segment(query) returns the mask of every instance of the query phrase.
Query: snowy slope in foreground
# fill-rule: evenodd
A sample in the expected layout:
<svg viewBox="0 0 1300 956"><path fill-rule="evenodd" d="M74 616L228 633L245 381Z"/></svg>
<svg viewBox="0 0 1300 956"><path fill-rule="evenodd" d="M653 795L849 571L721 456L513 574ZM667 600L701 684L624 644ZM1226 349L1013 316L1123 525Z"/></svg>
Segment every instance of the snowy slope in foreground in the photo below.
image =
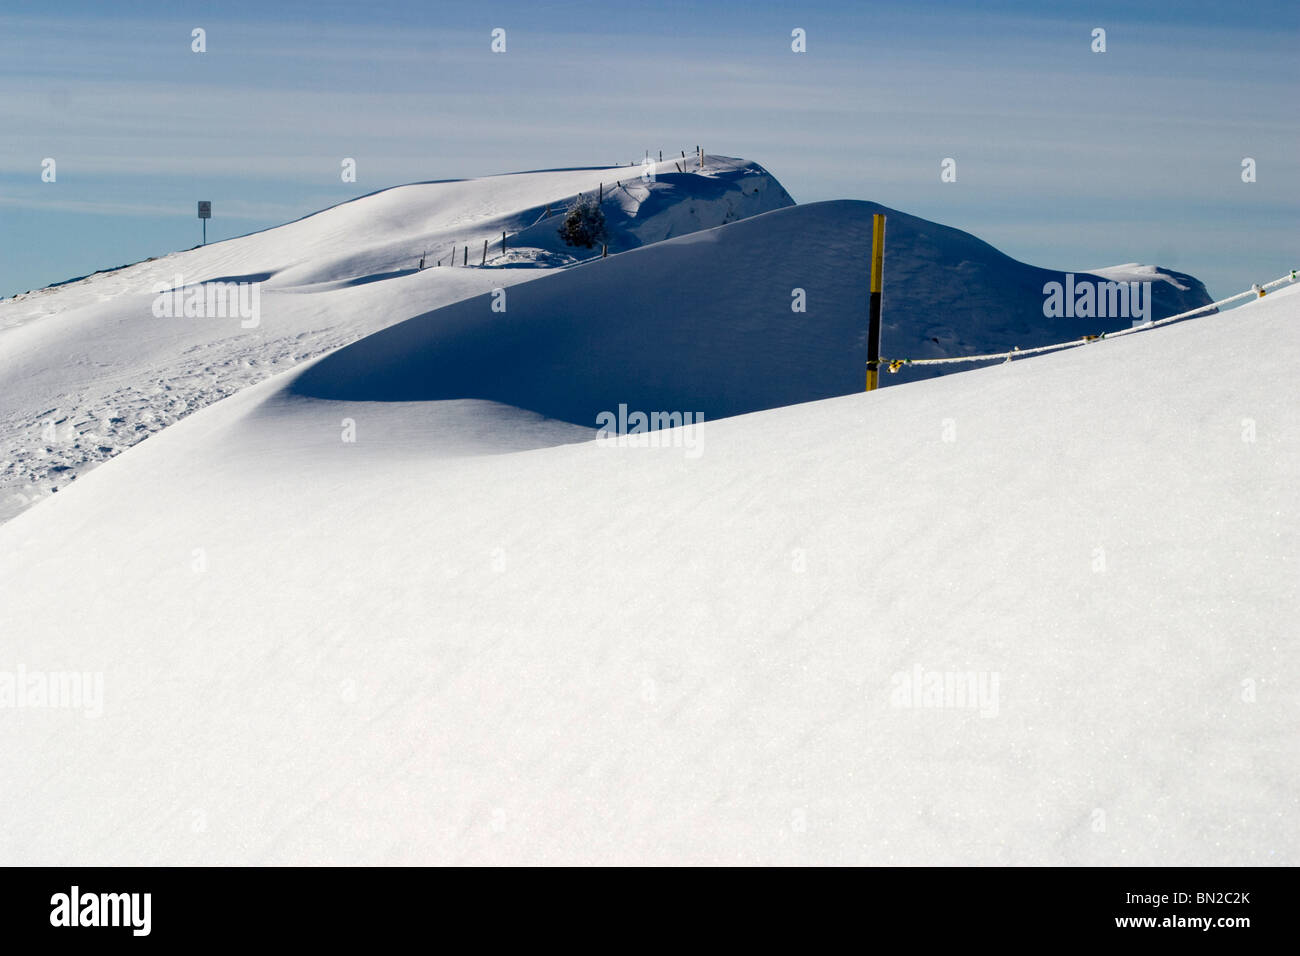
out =
<svg viewBox="0 0 1300 956"><path fill-rule="evenodd" d="M1300 445L1292 381L1300 350L1300 289L1290 288L1228 314L962 375L707 423L696 448L605 448L589 442L509 452L573 437L565 427L483 402L334 402L297 396L279 376L186 419L0 529L0 624L9 668L104 672L103 716L31 707L0 712L0 747L13 771L0 777L2 863L545 862L727 862L1289 864L1297 863L1297 503ZM914 673L973 672L986 690L982 708L902 706L899 681ZM339 441L344 416L356 422L357 442Z"/></svg>

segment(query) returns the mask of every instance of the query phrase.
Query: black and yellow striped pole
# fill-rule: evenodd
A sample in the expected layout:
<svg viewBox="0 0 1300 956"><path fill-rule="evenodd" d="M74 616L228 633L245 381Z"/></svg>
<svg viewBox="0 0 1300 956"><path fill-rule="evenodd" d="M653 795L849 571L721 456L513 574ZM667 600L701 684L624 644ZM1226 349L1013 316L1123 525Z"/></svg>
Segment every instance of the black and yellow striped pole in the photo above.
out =
<svg viewBox="0 0 1300 956"><path fill-rule="evenodd" d="M885 215L876 213L873 217L873 240L870 285L868 352L866 391L876 390L878 383L878 371L880 356L882 288L885 227Z"/></svg>

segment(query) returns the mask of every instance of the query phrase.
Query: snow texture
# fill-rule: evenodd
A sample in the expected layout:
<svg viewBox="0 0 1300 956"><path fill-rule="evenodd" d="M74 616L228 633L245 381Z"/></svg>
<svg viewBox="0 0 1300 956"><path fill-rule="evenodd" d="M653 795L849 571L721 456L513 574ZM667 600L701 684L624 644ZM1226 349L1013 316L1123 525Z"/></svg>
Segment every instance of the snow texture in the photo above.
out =
<svg viewBox="0 0 1300 956"><path fill-rule="evenodd" d="M73 422L124 387L139 410L154 408L178 361L235 394L178 421L0 527L0 668L103 674L102 716L50 706L0 709L0 746L14 771L0 777L0 862L8 864L485 863L1296 864L1297 513L1300 442L1291 376L1300 355L1300 289L1290 286L1240 309L1078 349L862 393L863 240L876 205L847 202L777 209L562 270L438 270L356 285L343 280L396 269L409 210L392 190L390 220L337 206L338 243L275 231L191 254L183 269L196 278L271 272L264 335L153 324L138 285L177 269L171 262L80 282L83 304L0 332L0 348L31 356L18 378L37 407L66 394ZM937 350L1038 343L1005 338L1063 332L1041 316L1041 275L963 234L890 211L887 353L938 338ZM613 447L593 440L593 411L703 411L704 425L655 433L661 447ZM1173 275L1156 310L1179 311L1199 284ZM525 205L484 188L474 201L485 217ZM505 314L481 294L510 274L538 279L509 287ZM274 367L222 372L226 360L285 355ZM807 289L808 313L790 312L792 285ZM579 172L549 192L581 192Z"/></svg>

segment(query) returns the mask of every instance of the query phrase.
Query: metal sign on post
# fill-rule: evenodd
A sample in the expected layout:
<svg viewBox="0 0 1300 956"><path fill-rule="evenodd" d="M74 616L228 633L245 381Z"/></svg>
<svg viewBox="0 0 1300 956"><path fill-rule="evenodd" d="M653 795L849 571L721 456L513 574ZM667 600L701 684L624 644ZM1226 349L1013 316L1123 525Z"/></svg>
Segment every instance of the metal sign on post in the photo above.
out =
<svg viewBox="0 0 1300 956"><path fill-rule="evenodd" d="M197 215L203 222L203 244L206 245L206 221L211 218L211 201L198 201L198 208Z"/></svg>

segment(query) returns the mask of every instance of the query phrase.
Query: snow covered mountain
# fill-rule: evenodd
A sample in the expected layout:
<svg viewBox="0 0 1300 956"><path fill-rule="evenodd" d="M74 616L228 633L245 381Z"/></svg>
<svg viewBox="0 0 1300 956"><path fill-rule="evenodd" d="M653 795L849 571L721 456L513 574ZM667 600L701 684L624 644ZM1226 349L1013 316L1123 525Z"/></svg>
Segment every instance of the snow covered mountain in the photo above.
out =
<svg viewBox="0 0 1300 956"><path fill-rule="evenodd" d="M641 166L570 169L404 186L375 193L274 229L171 255L0 301L0 522L163 427L262 378L429 309L528 279L578 260L555 234L564 208L577 195L605 193L611 250L615 252L788 205L793 202L777 181L754 163L709 156L705 168L680 175L672 161L654 165L654 182L643 182ZM259 282L259 316L255 325L239 318L155 315L157 288L183 287L187 295L209 283ZM489 244L486 268L479 268L485 239ZM503 230L509 234L504 255L499 247Z"/></svg>
<svg viewBox="0 0 1300 956"><path fill-rule="evenodd" d="M779 184L754 164L717 160L715 169L617 193L616 256L574 262L535 221L612 170L562 171L389 190L287 226L0 304L5 481L50 475L60 490L0 527L0 748L17 772L0 775L0 864L463 863L738 863L1295 864L1300 656L1294 641L1300 448L1290 376L1300 354L1300 288L1289 286L1236 310L1063 352L922 381L909 369L862 394L871 202L792 206ZM1066 277L1012 261L969 235L889 210L885 354L916 356L1053 342L1107 323L1045 318L1043 285ZM261 321L156 317L150 285L180 271L186 283L266 276ZM436 237L472 248L514 222L522 235L493 266L410 269ZM1201 303L1205 291L1192 278L1131 265L1091 272L1097 280L1153 281L1155 318ZM642 441L599 440L597 422L644 412L693 416ZM114 459L92 470L51 471L102 439ZM72 435L32 438L55 415Z"/></svg>
<svg viewBox="0 0 1300 956"><path fill-rule="evenodd" d="M864 256L869 253L873 213L887 213L888 281L883 339L887 354L914 357L959 355L1077 338L1081 335L1131 327L1131 318L1045 318L1043 287L1065 275L1021 264L965 233L867 202L837 201L782 208L734 224L673 239L509 290L508 296L483 295L412 318L333 353L294 382L294 393L338 400L490 399L591 428L602 410L628 407L698 413L710 419L861 391L865 380L867 291ZM1175 314L1211 301L1197 279L1152 269L1141 275L1152 285L1153 319ZM908 368L885 381L932 377L956 365L932 371ZM1104 280L1081 272L1073 281Z"/></svg>
<svg viewBox="0 0 1300 956"><path fill-rule="evenodd" d="M867 256L872 212L889 214L884 345L889 356L920 358L1039 344L1127 326L1130 319L1044 318L1044 284L1066 277L1014 261L971 235L870 203L843 201L798 207L763 167L741 160L708 156L705 169L680 172L674 161L654 165L649 183L638 166L563 170L404 186L373 194L275 229L150 261L0 302L0 522L161 428L268 375L365 338L299 386L332 394L491 397L590 427L597 412L628 401L716 417L858 391L864 378ZM258 283L258 319L155 314L160 289L181 289L180 298L233 282ZM566 203L580 194L603 196L613 258L599 262L562 244L555 231ZM1153 318L1209 302L1202 284L1189 276L1134 265L1126 275L1153 284ZM391 348L421 350L428 358L416 381L388 375ZM546 276L506 296L504 314L491 312L491 291ZM885 385L938 374L948 367L884 375ZM803 291L805 312L793 312L795 289Z"/></svg>

